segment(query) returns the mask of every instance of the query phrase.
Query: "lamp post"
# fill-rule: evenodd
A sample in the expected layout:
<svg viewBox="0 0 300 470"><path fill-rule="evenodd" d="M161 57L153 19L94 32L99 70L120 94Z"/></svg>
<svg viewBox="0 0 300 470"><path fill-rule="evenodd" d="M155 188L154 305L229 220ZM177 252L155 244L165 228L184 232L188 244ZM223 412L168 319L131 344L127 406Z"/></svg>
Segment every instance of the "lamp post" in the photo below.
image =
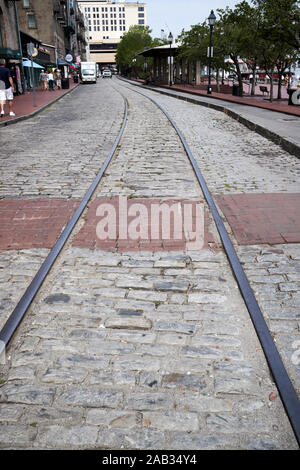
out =
<svg viewBox="0 0 300 470"><path fill-rule="evenodd" d="M207 94L212 94L211 79L212 58L213 54L212 49L212 37L214 25L216 21L216 17L213 10L211 10L211 12L208 18L208 20L210 28L210 35L209 54L209 81L207 90Z"/></svg>
<svg viewBox="0 0 300 470"><path fill-rule="evenodd" d="M170 50L169 67L169 83L171 87L172 85L172 73L171 69L172 55L172 50L173 36L171 32L170 33L168 37L168 40L170 44Z"/></svg>

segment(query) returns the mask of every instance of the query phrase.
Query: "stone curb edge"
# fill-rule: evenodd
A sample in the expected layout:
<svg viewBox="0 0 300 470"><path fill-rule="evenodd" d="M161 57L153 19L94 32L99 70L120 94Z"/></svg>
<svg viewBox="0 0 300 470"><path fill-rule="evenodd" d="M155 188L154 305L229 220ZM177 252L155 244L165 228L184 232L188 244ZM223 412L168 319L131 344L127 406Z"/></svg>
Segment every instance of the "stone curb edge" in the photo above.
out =
<svg viewBox="0 0 300 470"><path fill-rule="evenodd" d="M300 147L287 139L273 132L268 129L245 118L238 113L224 106L206 102L186 96L176 95L164 90L159 90L153 87L137 84L129 80L120 79L126 81L133 85L141 87L162 94L178 99L189 102L193 104L200 105L222 112L244 125L249 129L256 132L266 138L270 140L276 144L281 146L284 150L300 159Z"/></svg>
<svg viewBox="0 0 300 470"><path fill-rule="evenodd" d="M77 89L79 85L80 84L76 85L72 88L50 102L34 111L32 113L18 117L14 119L0 123L0 127L5 127L12 124L16 124L18 122L29 119L35 116L44 110L64 97L68 94L72 92L76 89Z"/></svg>

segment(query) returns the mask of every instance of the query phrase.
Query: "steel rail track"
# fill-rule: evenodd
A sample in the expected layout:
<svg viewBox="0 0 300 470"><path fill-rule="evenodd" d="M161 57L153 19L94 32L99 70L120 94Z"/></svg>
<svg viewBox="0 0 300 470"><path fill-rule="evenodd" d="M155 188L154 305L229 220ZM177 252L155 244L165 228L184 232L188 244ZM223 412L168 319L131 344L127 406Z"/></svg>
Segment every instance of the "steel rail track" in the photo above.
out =
<svg viewBox="0 0 300 470"><path fill-rule="evenodd" d="M69 238L87 205L94 193L114 155L119 144L125 129L128 117L128 100L122 95L124 102L124 115L122 124L120 130L111 150L100 170L82 199L78 207L69 221L53 247L18 303L3 327L0 332L0 357L4 353L6 348L27 311L60 253Z"/></svg>
<svg viewBox="0 0 300 470"><path fill-rule="evenodd" d="M205 198L211 211L216 225L228 259L236 279L239 288L244 300L263 350L266 359L282 400L285 409L299 446L300 446L300 402L272 337L250 284L226 229L222 219L204 178L188 145L182 133L175 122L161 105L153 99L141 92L122 85L124 87L135 93L137 93L148 99L158 107L168 119L178 135L187 154Z"/></svg>

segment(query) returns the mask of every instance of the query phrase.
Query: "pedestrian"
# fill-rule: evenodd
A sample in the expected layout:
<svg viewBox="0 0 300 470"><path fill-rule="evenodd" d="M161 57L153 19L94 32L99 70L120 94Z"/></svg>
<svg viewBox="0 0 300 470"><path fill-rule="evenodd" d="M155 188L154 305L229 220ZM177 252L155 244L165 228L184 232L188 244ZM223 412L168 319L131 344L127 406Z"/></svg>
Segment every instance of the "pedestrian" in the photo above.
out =
<svg viewBox="0 0 300 470"><path fill-rule="evenodd" d="M12 109L13 105L14 91L14 84L8 68L6 68L6 63L5 59L0 59L0 116L3 117L5 113L3 108L7 100L9 104L9 115L13 117L15 114Z"/></svg>
<svg viewBox="0 0 300 470"><path fill-rule="evenodd" d="M58 68L56 71L56 84L59 90L60 89L61 89L62 82L61 81L61 72Z"/></svg>
<svg viewBox="0 0 300 470"><path fill-rule="evenodd" d="M43 91L47 90L48 86L47 87L47 82L48 78L47 73L46 74L43 68L40 75L40 79L42 84L42 89Z"/></svg>
<svg viewBox="0 0 300 470"><path fill-rule="evenodd" d="M48 81L49 87L49 91L54 91L54 77L51 71L50 73L49 71L48 76Z"/></svg>

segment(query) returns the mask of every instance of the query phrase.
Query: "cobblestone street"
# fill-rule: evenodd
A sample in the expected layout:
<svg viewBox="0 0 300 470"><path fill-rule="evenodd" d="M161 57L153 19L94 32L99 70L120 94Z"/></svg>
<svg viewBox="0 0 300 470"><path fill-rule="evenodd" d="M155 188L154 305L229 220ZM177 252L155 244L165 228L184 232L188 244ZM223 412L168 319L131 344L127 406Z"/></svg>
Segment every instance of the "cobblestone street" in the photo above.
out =
<svg viewBox="0 0 300 470"><path fill-rule="evenodd" d="M0 447L7 449L179 449L290 450L299 448L263 352L220 240L211 214L179 138L162 112L150 101L135 92L137 88L114 78L89 86L81 86L37 117L0 129L0 137L6 155L1 155L0 188L0 217L5 223L0 230L0 328L4 324L51 247L46 220L53 220L51 236L56 239L103 164L119 132L124 113L123 94L129 105L128 123L116 153L86 210L37 295L6 351L5 363L0 366ZM300 164L297 158L222 113L142 89L143 93L158 101L176 122L183 133L214 197L296 391L300 397L299 331L300 327L300 241L296 217L291 214L290 243L273 243L273 232L267 233L264 243L251 243L246 230L244 245L238 243L236 227L224 209L229 205L227 195L298 195L300 184ZM202 250L142 250L129 241L121 250L98 247L96 239L97 216L91 211L101 200L125 195L129 200L156 199L161 201L177 199L203 202L205 217L205 244ZM258 217L249 210L248 199L243 212L251 227ZM93 245L89 242L87 234L94 234ZM17 230L24 235L18 238L11 233ZM13 211L10 201L19 201ZM53 201L43 207L41 201Z"/></svg>

